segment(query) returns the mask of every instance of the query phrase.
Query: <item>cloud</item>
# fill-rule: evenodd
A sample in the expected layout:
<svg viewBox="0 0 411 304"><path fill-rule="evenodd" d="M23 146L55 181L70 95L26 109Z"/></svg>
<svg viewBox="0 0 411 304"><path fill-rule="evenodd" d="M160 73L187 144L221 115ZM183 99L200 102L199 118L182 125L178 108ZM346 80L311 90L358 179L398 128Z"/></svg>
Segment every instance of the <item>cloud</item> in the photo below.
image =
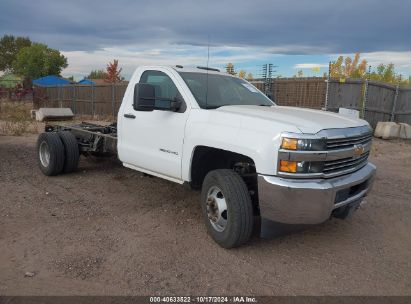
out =
<svg viewBox="0 0 411 304"><path fill-rule="evenodd" d="M310 69L315 68L328 67L328 64L324 64L310 63L299 63L301 64L296 64L294 65L294 69Z"/></svg>
<svg viewBox="0 0 411 304"><path fill-rule="evenodd" d="M410 70L411 39L407 39L411 25L409 14L411 10L411 1L403 0L388 2L384 0L316 0L309 1L289 0L285 1L273 0L240 1L236 0L202 1L182 0L177 1L163 0L119 0L115 1L101 0L73 0L67 1L33 0L0 0L0 35L9 34L29 37L34 41L42 42L62 51L69 58L69 67L63 73L80 77L95 68L104 68L108 61L118 57L127 77L138 64L205 64L208 44L211 48L211 65L221 67L231 60L243 68L273 60L277 63L283 55L308 54L324 54L334 61L337 56L325 54L350 54L361 51L372 64L391 61L404 70ZM288 67L303 68L304 64L314 64L318 58L306 58L288 63Z"/></svg>
<svg viewBox="0 0 411 304"><path fill-rule="evenodd" d="M69 65L63 72L64 77L73 75L77 79L81 79L94 69L105 69L107 63L118 58L120 65L123 69L122 74L127 80L131 76L136 67L142 65L165 65L172 66L179 64L186 66L206 65L207 61L207 46L176 45L171 48L146 48L136 45L110 47L92 51L62 51L68 59ZM305 55L303 59L298 56L292 56L281 54L271 54L271 49L260 47L225 47L219 46L210 48L210 66L223 69L228 62L233 62L238 69L244 69L258 76L261 71L261 63L273 62L279 66L281 75L293 75L295 69L311 69L317 67L324 69L328 67L328 61L336 60L339 54ZM411 51L409 52L373 52L361 54L361 58L366 59L373 69L380 63L394 63L397 72L408 75L411 71ZM353 57L351 53L342 55ZM298 63L298 60L306 60L306 62ZM314 62L309 62L310 58Z"/></svg>
<svg viewBox="0 0 411 304"><path fill-rule="evenodd" d="M265 47L275 53L297 54L339 53L393 51L411 51L411 39L407 39L410 23L411 1L401 0L389 3L384 0L348 0L344 1L330 0L302 1L295 0L281 1L256 0L252 1L225 0L221 1L163 0L147 1L120 0L116 1L78 0L65 1L29 0L2 0L0 6L2 17L0 21L0 34L9 33L17 35L27 35L36 40L65 51L92 51L114 46L126 46L131 44L148 45L154 48L172 47L179 45L204 46L210 41L213 46L238 47Z"/></svg>
<svg viewBox="0 0 411 304"><path fill-rule="evenodd" d="M379 52L365 53L361 54L361 57L367 60L369 65L376 67L379 63L383 63L387 64L392 63L398 68L403 69L411 68L411 50L406 52Z"/></svg>
<svg viewBox="0 0 411 304"><path fill-rule="evenodd" d="M63 72L64 77L73 75L76 79L80 79L88 74L91 70L98 69L105 69L107 63L115 59L119 59L119 64L123 68L122 75L129 79L136 67L142 65L165 65L172 66L178 64L192 66L207 65L207 47L196 47L188 45L179 45L169 49L157 49L145 48L130 45L125 47L115 47L105 48L89 52L85 51L63 51L62 54L68 58L69 66ZM223 69L228 62L234 62L237 64L246 63L260 59L267 58L271 55L263 50L256 48L228 47L212 47L210 50L210 60L209 65L215 67Z"/></svg>

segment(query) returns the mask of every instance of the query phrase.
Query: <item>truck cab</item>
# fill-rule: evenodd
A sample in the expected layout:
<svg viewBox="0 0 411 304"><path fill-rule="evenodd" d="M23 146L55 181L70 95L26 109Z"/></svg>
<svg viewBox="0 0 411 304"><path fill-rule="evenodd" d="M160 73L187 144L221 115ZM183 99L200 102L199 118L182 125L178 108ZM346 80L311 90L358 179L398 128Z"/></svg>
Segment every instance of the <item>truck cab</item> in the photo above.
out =
<svg viewBox="0 0 411 304"><path fill-rule="evenodd" d="M251 236L255 221L261 221L261 228L275 222L290 224L319 224L333 216L344 218L356 210L371 188L376 168L368 160L372 137L372 130L366 121L342 116L336 113L292 107L278 106L250 83L244 80L208 67L191 68L158 66L143 66L136 69L129 83L118 113L116 129L111 136L117 140L116 148L118 157L125 167L136 170L181 184L186 184L201 191L201 207L208 232L219 245L226 248L236 247L246 242ZM101 149L102 145L84 145L84 138L76 128L65 128L78 140L81 153L88 149ZM93 137L92 142L99 142Z"/></svg>

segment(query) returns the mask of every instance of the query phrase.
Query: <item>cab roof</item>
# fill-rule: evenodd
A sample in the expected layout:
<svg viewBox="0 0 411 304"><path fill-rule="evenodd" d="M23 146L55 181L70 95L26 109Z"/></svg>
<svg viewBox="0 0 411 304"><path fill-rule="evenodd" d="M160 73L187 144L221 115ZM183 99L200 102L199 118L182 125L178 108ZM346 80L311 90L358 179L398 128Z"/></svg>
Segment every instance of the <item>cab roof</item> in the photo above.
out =
<svg viewBox="0 0 411 304"><path fill-rule="evenodd" d="M223 71L221 71L218 69L213 68L209 67L209 68L201 66L193 67L184 67L181 65L177 65L175 66L171 66L171 68L172 68L178 72L182 72L201 73L216 74L220 75L224 75L233 76Z"/></svg>

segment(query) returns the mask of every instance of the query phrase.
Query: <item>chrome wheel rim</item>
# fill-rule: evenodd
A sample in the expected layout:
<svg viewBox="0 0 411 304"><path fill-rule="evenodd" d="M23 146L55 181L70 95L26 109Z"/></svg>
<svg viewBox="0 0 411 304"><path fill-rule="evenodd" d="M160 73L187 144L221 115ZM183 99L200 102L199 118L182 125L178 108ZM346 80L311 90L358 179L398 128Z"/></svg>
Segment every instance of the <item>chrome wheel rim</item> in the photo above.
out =
<svg viewBox="0 0 411 304"><path fill-rule="evenodd" d="M48 144L46 142L42 142L40 145L39 151L39 155L40 161L43 167L48 167L48 166L50 162L50 153Z"/></svg>
<svg viewBox="0 0 411 304"><path fill-rule="evenodd" d="M224 231L227 225L227 218L228 214L226 200L221 190L218 187L214 186L208 191L206 203L207 213L208 218L212 226L216 231L220 232Z"/></svg>

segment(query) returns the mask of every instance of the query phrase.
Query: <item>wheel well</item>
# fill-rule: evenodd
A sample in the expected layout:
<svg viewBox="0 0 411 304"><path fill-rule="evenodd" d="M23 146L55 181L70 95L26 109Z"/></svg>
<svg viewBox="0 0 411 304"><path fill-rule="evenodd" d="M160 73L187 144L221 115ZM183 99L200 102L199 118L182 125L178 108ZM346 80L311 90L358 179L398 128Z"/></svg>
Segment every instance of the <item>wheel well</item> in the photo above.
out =
<svg viewBox="0 0 411 304"><path fill-rule="evenodd" d="M243 179L247 186L256 212L258 213L258 196L257 175L254 161L249 157L245 155L221 149L204 146L197 146L193 154L191 166L191 187L194 189L201 189L202 184L207 173L213 170L220 169L231 169L238 173Z"/></svg>

